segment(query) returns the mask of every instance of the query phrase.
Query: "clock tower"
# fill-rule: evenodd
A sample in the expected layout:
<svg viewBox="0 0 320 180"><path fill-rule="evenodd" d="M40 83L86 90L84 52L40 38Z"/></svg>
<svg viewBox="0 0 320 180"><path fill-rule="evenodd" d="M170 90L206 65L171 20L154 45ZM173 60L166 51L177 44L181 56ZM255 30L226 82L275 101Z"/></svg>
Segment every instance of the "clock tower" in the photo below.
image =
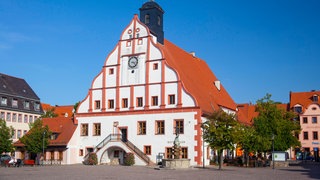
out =
<svg viewBox="0 0 320 180"><path fill-rule="evenodd" d="M157 37L157 41L162 44L164 44L164 40L163 23L163 16L164 12L162 8L157 3L152 0L151 0L141 5L143 6L139 9L140 11L140 21L147 25L151 32L151 33Z"/></svg>

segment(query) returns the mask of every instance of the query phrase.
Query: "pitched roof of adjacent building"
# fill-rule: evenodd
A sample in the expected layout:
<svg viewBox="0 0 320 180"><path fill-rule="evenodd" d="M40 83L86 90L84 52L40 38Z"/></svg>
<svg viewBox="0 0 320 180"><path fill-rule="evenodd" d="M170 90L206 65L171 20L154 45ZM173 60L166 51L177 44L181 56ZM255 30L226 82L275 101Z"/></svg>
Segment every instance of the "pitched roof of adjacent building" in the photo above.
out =
<svg viewBox="0 0 320 180"><path fill-rule="evenodd" d="M160 46L164 52L164 56L169 66L176 70L177 74L181 78L183 87L195 98L197 105L201 108L204 113L210 113L222 107L234 110L236 110L236 104L226 90L220 83L220 82L211 70L205 61L187 52L165 39L164 45Z"/></svg>
<svg viewBox="0 0 320 180"><path fill-rule="evenodd" d="M319 104L320 103L319 101L320 91L311 91L309 92L290 92L290 108L292 108L296 105L300 105L304 108L302 110L304 111L310 104L317 103ZM315 102L313 98L315 96L317 96L317 101Z"/></svg>
<svg viewBox="0 0 320 180"><path fill-rule="evenodd" d="M73 115L73 111L74 107L73 105L67 105L61 106L57 105L53 106L49 104L41 103L42 108L45 112L50 110L54 109L54 113L58 115L58 117L71 117Z"/></svg>
<svg viewBox="0 0 320 180"><path fill-rule="evenodd" d="M258 114L260 113L256 112L256 106L251 104L247 104L249 103L245 104L238 104L237 109L238 107L238 114L237 112L238 121L243 124L248 125L252 125L253 123L253 119L258 116Z"/></svg>
<svg viewBox="0 0 320 180"><path fill-rule="evenodd" d="M19 78L15 77L0 73L0 93L2 93L14 96L18 96L31 99L38 100L40 99L24 79Z"/></svg>
<svg viewBox="0 0 320 180"><path fill-rule="evenodd" d="M76 129L77 125L75 125L72 118L68 117L58 117L54 118L43 118L43 125L48 125L50 131L57 134L57 138L49 141L49 146L58 145L67 145L71 138L73 134Z"/></svg>
<svg viewBox="0 0 320 180"><path fill-rule="evenodd" d="M49 139L49 145L47 146L66 146L69 142L77 126L74 122L72 117L57 117L53 118L44 118L42 119L44 127L45 126L47 125L49 129L52 133L57 135L56 138L57 139ZM24 146L24 144L19 140L13 144L15 145L13 146L20 147Z"/></svg>

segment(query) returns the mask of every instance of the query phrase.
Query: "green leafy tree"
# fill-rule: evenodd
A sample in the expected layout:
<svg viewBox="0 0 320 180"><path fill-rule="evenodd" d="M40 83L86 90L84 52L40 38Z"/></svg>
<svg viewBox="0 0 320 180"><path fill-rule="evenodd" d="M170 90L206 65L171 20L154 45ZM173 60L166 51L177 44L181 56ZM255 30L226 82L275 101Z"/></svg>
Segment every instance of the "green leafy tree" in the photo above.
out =
<svg viewBox="0 0 320 180"><path fill-rule="evenodd" d="M277 151L285 151L291 147L300 146L300 142L298 140L294 135L295 133L299 133L301 129L299 122L294 120L296 116L294 113L277 107L277 103L271 100L271 95L267 94L265 97L257 101L257 107L256 109L259 114L258 117L254 118L254 123L253 125L257 133L256 145L259 152L266 152L272 150L272 136L274 136L274 149Z"/></svg>
<svg viewBox="0 0 320 180"><path fill-rule="evenodd" d="M53 107L49 109L46 109L45 112L41 117L44 118L49 118L58 117L58 114L55 113L55 108Z"/></svg>
<svg viewBox="0 0 320 180"><path fill-rule="evenodd" d="M245 158L246 165L248 166L249 159L249 153L252 152L256 152L257 150L256 142L257 140L257 135L255 130L254 127L241 124L240 123L239 128L238 138L237 145L238 145L244 150Z"/></svg>
<svg viewBox="0 0 320 180"><path fill-rule="evenodd" d="M239 131L238 125L239 126L238 122L233 114L229 114L221 110L213 112L211 116L209 116L207 121L202 124L203 132L203 137L205 141L206 142L207 142L212 149L216 149L218 152L219 165L219 169L221 169L222 159L222 153L224 149L228 149L233 150L235 142L239 139L236 138Z"/></svg>
<svg viewBox="0 0 320 180"><path fill-rule="evenodd" d="M43 148L45 149L48 146L49 142L48 138L50 137L51 133L49 130L48 126L43 126L43 123L41 119L37 119L37 120L30 124L30 129L28 133L21 138L20 137L20 141L26 146L27 151L33 153L37 154L41 152L42 152Z"/></svg>
<svg viewBox="0 0 320 180"><path fill-rule="evenodd" d="M0 154L2 154L4 152L12 152L13 150L12 139L11 139L13 134L13 130L14 130L11 126L7 128L6 121L2 119L0 119Z"/></svg>

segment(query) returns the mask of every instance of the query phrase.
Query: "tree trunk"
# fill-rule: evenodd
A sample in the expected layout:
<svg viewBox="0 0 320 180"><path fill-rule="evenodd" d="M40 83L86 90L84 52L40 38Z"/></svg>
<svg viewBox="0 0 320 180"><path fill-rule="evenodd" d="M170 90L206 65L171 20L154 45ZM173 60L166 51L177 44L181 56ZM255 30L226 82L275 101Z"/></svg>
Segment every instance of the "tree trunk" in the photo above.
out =
<svg viewBox="0 0 320 180"><path fill-rule="evenodd" d="M222 155L223 150L219 149L218 151L219 165L219 170L223 169L222 168L222 162L223 164Z"/></svg>

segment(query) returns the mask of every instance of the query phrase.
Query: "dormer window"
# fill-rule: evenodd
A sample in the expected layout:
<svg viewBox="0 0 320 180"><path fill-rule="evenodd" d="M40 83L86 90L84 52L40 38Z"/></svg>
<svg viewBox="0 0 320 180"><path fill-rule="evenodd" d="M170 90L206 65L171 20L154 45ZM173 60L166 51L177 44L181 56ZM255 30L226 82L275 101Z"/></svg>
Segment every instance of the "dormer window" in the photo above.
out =
<svg viewBox="0 0 320 180"><path fill-rule="evenodd" d="M35 102L35 107L34 107L36 111L39 111L40 109L40 103L39 102Z"/></svg>
<svg viewBox="0 0 320 180"><path fill-rule="evenodd" d="M149 24L150 22L150 15L148 14L146 15L145 16L145 24Z"/></svg>
<svg viewBox="0 0 320 180"><path fill-rule="evenodd" d="M312 99L314 103L315 102L318 102L318 95L313 95Z"/></svg>
<svg viewBox="0 0 320 180"><path fill-rule="evenodd" d="M29 101L25 101L24 104L24 108L26 109L30 109L30 102Z"/></svg>
<svg viewBox="0 0 320 180"><path fill-rule="evenodd" d="M7 103L7 98L6 97L2 97L1 100L1 105L5 105L6 107Z"/></svg>
<svg viewBox="0 0 320 180"><path fill-rule="evenodd" d="M13 99L12 102L12 107L13 107L17 108L18 106L18 100L17 99Z"/></svg>
<svg viewBox="0 0 320 180"><path fill-rule="evenodd" d="M295 106L294 108L294 112L299 113L299 114L302 113L302 107L300 106Z"/></svg>
<svg viewBox="0 0 320 180"><path fill-rule="evenodd" d="M52 133L50 137L51 140L56 140L58 136L58 133Z"/></svg>

